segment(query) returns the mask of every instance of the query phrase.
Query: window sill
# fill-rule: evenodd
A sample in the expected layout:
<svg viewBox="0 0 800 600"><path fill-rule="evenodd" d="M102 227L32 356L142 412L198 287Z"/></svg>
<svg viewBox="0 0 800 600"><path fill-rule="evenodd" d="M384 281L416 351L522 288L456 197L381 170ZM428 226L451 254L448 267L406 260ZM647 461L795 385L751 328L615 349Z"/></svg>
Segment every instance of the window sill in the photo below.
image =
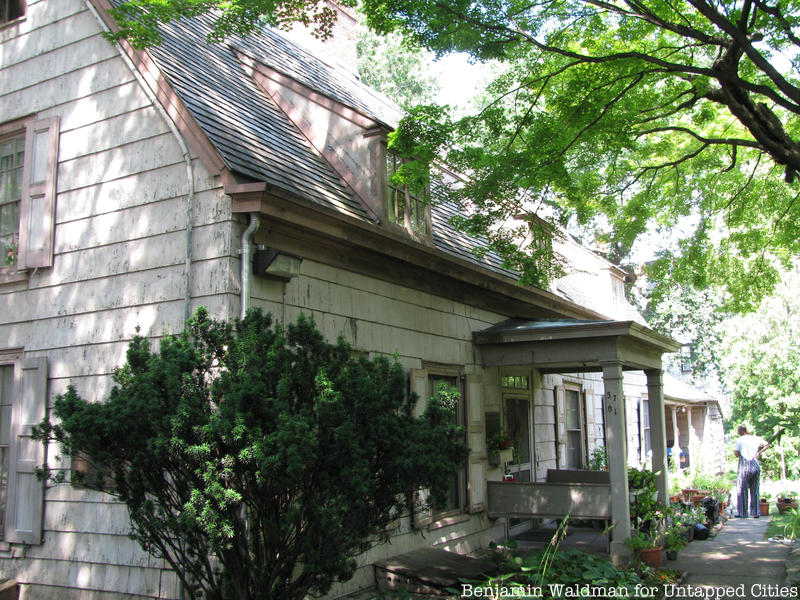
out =
<svg viewBox="0 0 800 600"><path fill-rule="evenodd" d="M20 24L26 20L26 14L6 22L0 23L0 34L5 34L7 30L9 30L14 27Z"/></svg>
<svg viewBox="0 0 800 600"><path fill-rule="evenodd" d="M434 517L434 521L427 526L427 531L431 531L459 524L469 520L471 516L470 514L458 512L460 513L449 515L443 515L439 517Z"/></svg>
<svg viewBox="0 0 800 600"><path fill-rule="evenodd" d="M0 267L0 285L14 283L28 280L28 271L24 270L18 270L12 267Z"/></svg>

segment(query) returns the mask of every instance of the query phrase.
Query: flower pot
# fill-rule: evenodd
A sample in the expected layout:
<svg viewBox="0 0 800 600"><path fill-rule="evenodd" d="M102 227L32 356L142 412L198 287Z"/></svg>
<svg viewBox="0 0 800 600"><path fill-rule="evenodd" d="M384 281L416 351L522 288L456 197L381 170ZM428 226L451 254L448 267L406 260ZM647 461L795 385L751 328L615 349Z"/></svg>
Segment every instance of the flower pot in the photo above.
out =
<svg viewBox="0 0 800 600"><path fill-rule="evenodd" d="M489 464L491 465L496 466L502 463L510 463L513 459L513 449L504 449L497 452L489 452L488 454Z"/></svg>
<svg viewBox="0 0 800 600"><path fill-rule="evenodd" d="M658 547L656 548L651 548L641 549L639 555L642 562L651 567L660 567L662 564L663 547Z"/></svg>
<svg viewBox="0 0 800 600"><path fill-rule="evenodd" d="M760 502L759 506L760 508L760 515L763 516L768 516L769 514L769 503L767 502Z"/></svg>
<svg viewBox="0 0 800 600"><path fill-rule="evenodd" d="M790 498L779 498L776 503L777 508L779 513L782 514L791 510L798 508L798 503Z"/></svg>

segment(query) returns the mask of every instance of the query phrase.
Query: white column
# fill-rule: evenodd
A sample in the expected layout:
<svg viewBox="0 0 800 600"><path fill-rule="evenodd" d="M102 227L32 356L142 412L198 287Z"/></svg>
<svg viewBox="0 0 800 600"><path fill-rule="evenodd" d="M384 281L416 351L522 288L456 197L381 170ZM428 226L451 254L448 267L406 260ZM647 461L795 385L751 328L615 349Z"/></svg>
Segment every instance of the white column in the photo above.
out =
<svg viewBox="0 0 800 600"><path fill-rule="evenodd" d="M648 398L652 452L652 469L656 476L656 486L658 490L658 498L664 505L669 505L669 496L668 473L666 451L666 441L662 370L650 370L645 372L647 377Z"/></svg>
<svg viewBox="0 0 800 600"><path fill-rule="evenodd" d="M627 471L627 446L625 404L623 392L622 370L620 362L603 366L605 424L610 482L611 508L613 528L611 532L611 558L615 565L626 565L630 563L631 552L624 543L630 536L630 513Z"/></svg>
<svg viewBox="0 0 800 600"><path fill-rule="evenodd" d="M690 470L693 474L698 472L697 468L699 455L696 432L694 428L693 419L693 407L690 405L686 407L687 422L688 426L689 444Z"/></svg>

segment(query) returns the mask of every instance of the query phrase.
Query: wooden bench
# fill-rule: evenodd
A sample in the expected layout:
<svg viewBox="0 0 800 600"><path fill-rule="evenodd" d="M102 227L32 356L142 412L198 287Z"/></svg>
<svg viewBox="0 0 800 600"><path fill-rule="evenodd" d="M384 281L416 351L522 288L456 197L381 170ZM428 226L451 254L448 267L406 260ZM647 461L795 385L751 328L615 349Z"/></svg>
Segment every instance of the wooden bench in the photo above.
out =
<svg viewBox="0 0 800 600"><path fill-rule="evenodd" d="M488 516L495 518L500 517L523 518L559 518L602 519L606 520L611 518L610 494L610 482L608 472L604 471L574 470L552 470L548 470L546 482L488 482Z"/></svg>
<svg viewBox="0 0 800 600"><path fill-rule="evenodd" d="M488 481L488 516L492 518L506 517L523 519L540 518L562 519L566 517L580 519L596 519L611 522L610 484L609 473L605 471L575 470L560 470L552 469L547 471L547 482L514 482ZM607 547L611 541L606 533Z"/></svg>

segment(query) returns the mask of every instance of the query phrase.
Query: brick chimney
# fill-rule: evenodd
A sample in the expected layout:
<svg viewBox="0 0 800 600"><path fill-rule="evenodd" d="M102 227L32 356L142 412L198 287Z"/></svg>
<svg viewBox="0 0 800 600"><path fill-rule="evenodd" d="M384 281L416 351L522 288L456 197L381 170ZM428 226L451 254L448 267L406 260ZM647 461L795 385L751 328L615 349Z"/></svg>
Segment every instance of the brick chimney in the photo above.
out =
<svg viewBox="0 0 800 600"><path fill-rule="evenodd" d="M357 42L355 9L343 6L332 0L327 0L327 6L337 12L337 19L333 26L333 36L325 41L319 40L312 35L312 29L308 28L301 24L297 24L289 32L282 32L287 38L304 47L321 60L331 65L339 67L357 76L357 53L356 46Z"/></svg>

